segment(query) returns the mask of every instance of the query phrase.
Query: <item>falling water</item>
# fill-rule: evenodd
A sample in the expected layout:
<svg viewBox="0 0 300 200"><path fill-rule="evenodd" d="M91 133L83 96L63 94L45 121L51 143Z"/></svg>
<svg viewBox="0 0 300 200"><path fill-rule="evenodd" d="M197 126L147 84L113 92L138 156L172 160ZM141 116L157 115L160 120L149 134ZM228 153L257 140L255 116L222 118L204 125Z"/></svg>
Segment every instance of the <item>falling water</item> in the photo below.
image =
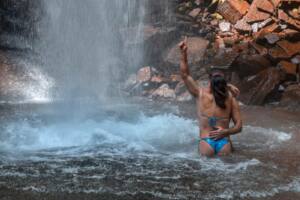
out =
<svg viewBox="0 0 300 200"><path fill-rule="evenodd" d="M120 86L120 82L130 70L136 69L141 63L143 54L141 40L143 31L144 1L136 0L72 0L44 0L45 14L41 28L41 42L39 49L43 57L44 64L48 72L56 81L56 86L53 91L54 98L72 99L89 98L105 100L109 97L118 95Z"/></svg>

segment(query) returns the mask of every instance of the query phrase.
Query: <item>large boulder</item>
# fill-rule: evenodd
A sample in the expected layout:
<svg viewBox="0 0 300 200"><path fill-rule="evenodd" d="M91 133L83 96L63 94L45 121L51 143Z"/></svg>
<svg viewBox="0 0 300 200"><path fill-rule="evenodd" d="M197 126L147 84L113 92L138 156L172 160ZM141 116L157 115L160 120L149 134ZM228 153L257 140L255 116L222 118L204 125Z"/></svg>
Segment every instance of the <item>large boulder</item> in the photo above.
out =
<svg viewBox="0 0 300 200"><path fill-rule="evenodd" d="M232 65L232 70L238 73L241 79L242 78L252 76L272 66L272 65L269 60L264 57L264 56L257 54L253 55L249 55L241 54L235 61Z"/></svg>
<svg viewBox="0 0 300 200"><path fill-rule="evenodd" d="M300 85L296 84L295 85L291 85L287 87L282 96L280 103L280 105L290 109L296 110L294 109L300 110Z"/></svg>
<svg viewBox="0 0 300 200"><path fill-rule="evenodd" d="M284 78L284 74L280 69L274 68L269 68L264 70L256 75L245 78L241 83L240 90L241 88L241 94L240 99L243 103L247 104L256 105L260 105L264 104L266 98L280 83Z"/></svg>
<svg viewBox="0 0 300 200"><path fill-rule="evenodd" d="M189 38L188 39L188 46L189 64L192 65L196 65L203 61L204 56L206 52L206 50L209 44L209 41L201 37L191 37ZM165 62L173 66L178 66L180 62L181 54L180 56L180 51L178 47L178 44L174 44L166 53L165 60Z"/></svg>
<svg viewBox="0 0 300 200"><path fill-rule="evenodd" d="M144 31L144 37L143 46L145 54L144 61L146 63L149 65L159 66L162 61L164 60L163 57L163 53L165 50L167 48L172 44L175 39L176 41L178 37L179 39L179 33L176 29L171 27L165 28L156 27L147 25L149 26L145 26Z"/></svg>

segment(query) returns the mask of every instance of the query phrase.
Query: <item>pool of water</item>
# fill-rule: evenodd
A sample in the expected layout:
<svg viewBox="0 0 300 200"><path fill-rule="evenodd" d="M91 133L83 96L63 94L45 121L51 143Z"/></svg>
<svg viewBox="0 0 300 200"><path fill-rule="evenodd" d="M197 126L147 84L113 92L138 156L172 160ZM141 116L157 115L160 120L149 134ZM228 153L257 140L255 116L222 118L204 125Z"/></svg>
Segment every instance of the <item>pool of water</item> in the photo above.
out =
<svg viewBox="0 0 300 200"><path fill-rule="evenodd" d="M235 148L235 153L229 157L208 159L198 155L197 146L194 140L197 136L198 130L196 119L180 114L180 109L176 106L169 106L165 109L156 107L156 111L137 105L96 106L83 114L78 115L77 112L64 112L66 105L1 105L0 178L0 199L296 199L300 197L300 155L299 136L296 131L300 129L298 117L287 119L284 113L274 114L268 117L272 111L256 110L252 109L245 114L246 122L243 133L232 138Z"/></svg>

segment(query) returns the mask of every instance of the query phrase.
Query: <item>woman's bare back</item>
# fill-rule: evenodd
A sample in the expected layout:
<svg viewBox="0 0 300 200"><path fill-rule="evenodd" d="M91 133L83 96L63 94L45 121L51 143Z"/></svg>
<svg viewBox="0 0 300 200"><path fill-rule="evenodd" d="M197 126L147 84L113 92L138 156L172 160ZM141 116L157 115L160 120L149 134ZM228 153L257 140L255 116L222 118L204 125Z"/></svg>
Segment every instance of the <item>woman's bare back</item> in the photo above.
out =
<svg viewBox="0 0 300 200"><path fill-rule="evenodd" d="M211 93L209 88L200 88L200 90L199 94L200 94L197 99L197 111L199 123L200 123L201 131L200 130L201 137L208 137L209 132L213 131L214 127L210 127L210 117L214 117L216 120L216 126L215 128L220 128L225 129L229 128L229 124L231 119L232 101L232 95L229 93L228 97L225 102L226 108L224 109L221 108L216 105L213 94Z"/></svg>

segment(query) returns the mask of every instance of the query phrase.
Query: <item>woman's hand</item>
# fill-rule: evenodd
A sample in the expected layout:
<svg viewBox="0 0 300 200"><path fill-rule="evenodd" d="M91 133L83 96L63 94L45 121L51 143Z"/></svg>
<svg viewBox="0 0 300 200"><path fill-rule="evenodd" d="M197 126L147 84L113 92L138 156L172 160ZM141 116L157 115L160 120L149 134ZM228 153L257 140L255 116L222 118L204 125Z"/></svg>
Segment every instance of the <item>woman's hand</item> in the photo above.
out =
<svg viewBox="0 0 300 200"><path fill-rule="evenodd" d="M187 46L187 38L186 35L184 41L180 42L179 45L178 45L181 51L181 53L182 53L186 54L187 52L188 47Z"/></svg>
<svg viewBox="0 0 300 200"><path fill-rule="evenodd" d="M220 127L216 127L218 128L218 130L212 131L209 133L209 138L213 139L214 140L219 140L229 136L229 132L228 129L224 129Z"/></svg>
<svg viewBox="0 0 300 200"><path fill-rule="evenodd" d="M228 86L228 88L233 95L234 97L238 97L240 94L240 90L235 86L231 84L226 85Z"/></svg>

